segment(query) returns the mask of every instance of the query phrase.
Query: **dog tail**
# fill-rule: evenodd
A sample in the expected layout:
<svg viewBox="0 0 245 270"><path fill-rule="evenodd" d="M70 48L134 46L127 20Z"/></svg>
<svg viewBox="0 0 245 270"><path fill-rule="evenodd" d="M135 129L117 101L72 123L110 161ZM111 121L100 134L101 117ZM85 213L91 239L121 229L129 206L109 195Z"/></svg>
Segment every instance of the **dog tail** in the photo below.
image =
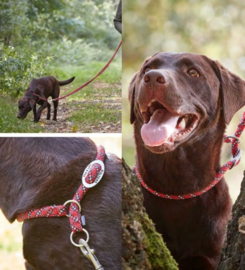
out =
<svg viewBox="0 0 245 270"><path fill-rule="evenodd" d="M64 81L58 81L58 84L61 86L66 85L72 82L75 78L76 77L73 77L69 79Z"/></svg>

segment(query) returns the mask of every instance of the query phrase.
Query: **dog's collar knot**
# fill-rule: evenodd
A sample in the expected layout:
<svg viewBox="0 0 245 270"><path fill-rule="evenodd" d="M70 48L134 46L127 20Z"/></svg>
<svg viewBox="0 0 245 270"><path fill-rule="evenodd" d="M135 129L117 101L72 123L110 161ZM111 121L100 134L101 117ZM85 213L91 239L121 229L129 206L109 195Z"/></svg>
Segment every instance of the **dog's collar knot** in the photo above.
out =
<svg viewBox="0 0 245 270"><path fill-rule="evenodd" d="M154 195L165 199L178 200L180 200L194 198L201 195L205 193L219 183L222 178L227 171L231 169L235 166L239 164L241 156L242 151L238 147L238 145L240 141L240 137L245 127L245 111L241 120L234 135L235 136L225 136L224 138L224 142L229 143L231 142L231 148L232 156L230 160L221 167L219 171L216 175L214 180L205 188L203 190L187 194L181 195L173 195L161 193L154 190L147 185L143 180L140 174L138 168L136 163L135 170L136 174L142 186L148 191Z"/></svg>

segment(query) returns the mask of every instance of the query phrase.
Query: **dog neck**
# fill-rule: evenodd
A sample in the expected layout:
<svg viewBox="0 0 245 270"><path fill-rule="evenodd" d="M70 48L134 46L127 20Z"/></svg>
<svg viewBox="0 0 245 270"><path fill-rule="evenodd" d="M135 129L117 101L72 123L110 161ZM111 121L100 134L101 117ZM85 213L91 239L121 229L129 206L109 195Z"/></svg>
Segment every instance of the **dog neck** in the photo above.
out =
<svg viewBox="0 0 245 270"><path fill-rule="evenodd" d="M140 135L137 131L138 128L136 123L135 128L135 134L137 158L137 166L142 178L147 185L154 190L160 193L179 195L198 191L208 186L214 179L216 174L220 168L220 161L221 147L223 140L223 136L225 128L225 125L220 125L217 133L217 127L212 129L207 130L204 137L191 143L184 143L176 148L175 150L161 154L157 154L153 153L145 147Z"/></svg>
<svg viewBox="0 0 245 270"><path fill-rule="evenodd" d="M15 220L17 215L31 209L42 207L47 205L62 204L69 198L73 196L80 183L81 176L87 164L91 162L96 154L96 146L91 141L91 151L86 148L86 154L81 154L79 145L77 148L77 153L71 151L71 154L65 156L59 152L55 146L49 144L49 151L42 151L38 143L30 142L28 149L20 144L4 141L1 146L1 150L5 154L0 157L0 207L7 219L11 222ZM90 146L89 140L87 145Z"/></svg>

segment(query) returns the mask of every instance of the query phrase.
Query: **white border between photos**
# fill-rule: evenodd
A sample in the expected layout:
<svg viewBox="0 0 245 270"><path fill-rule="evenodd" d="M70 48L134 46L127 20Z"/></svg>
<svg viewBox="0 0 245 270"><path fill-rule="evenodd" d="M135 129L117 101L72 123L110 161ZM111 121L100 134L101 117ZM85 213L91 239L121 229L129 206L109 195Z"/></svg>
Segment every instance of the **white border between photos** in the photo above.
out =
<svg viewBox="0 0 245 270"><path fill-rule="evenodd" d="M0 133L0 137L108 137L118 137L118 138L122 137L122 134L120 133Z"/></svg>

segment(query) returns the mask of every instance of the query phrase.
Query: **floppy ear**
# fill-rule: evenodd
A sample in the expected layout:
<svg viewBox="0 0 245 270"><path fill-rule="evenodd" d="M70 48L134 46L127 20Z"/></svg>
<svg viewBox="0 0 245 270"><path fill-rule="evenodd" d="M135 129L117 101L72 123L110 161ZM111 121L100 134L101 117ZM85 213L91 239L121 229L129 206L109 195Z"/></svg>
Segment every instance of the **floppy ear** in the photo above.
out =
<svg viewBox="0 0 245 270"><path fill-rule="evenodd" d="M226 124L229 124L233 116L239 109L245 105L245 81L236 75L230 72L217 61L213 61L213 67L216 74L220 82L221 91L222 99L222 104L224 117Z"/></svg>
<svg viewBox="0 0 245 270"><path fill-rule="evenodd" d="M133 124L135 120L134 106L135 100L135 83L138 73L138 71L133 77L130 83L129 88L128 97L130 104L130 123Z"/></svg>

